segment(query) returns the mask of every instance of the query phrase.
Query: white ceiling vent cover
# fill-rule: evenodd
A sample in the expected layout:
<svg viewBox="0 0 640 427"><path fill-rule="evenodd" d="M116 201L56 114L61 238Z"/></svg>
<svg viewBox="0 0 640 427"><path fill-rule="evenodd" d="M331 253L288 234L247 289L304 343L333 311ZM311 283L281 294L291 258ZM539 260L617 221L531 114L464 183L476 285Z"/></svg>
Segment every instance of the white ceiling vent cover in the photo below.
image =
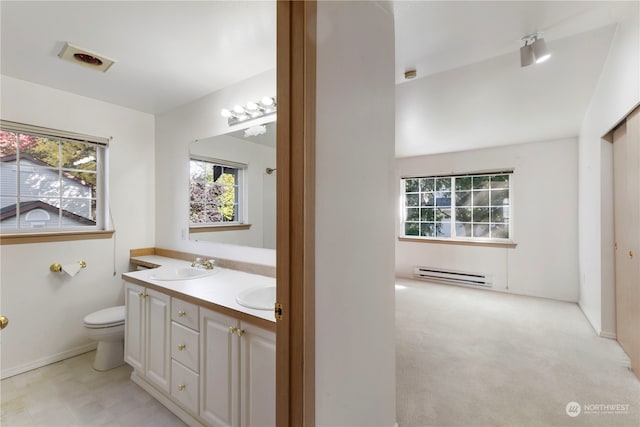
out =
<svg viewBox="0 0 640 427"><path fill-rule="evenodd" d="M115 61L105 56L87 50L79 47L68 42L67 41L58 56L62 59L100 71L105 72L115 63Z"/></svg>

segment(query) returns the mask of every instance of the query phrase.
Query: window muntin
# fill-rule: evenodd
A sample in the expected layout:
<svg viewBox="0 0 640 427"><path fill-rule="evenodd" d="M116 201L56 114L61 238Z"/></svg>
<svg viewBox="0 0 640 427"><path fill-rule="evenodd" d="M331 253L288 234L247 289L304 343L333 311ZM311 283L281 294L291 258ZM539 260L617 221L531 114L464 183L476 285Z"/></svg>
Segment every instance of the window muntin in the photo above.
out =
<svg viewBox="0 0 640 427"><path fill-rule="evenodd" d="M511 211L510 194L511 171L491 174L421 177L402 178L402 206L403 214L401 234L405 237L414 237L477 240L488 240L509 241L512 234L510 216Z"/></svg>
<svg viewBox="0 0 640 427"><path fill-rule="evenodd" d="M0 206L1 210L0 227L3 234L18 233L35 233L45 231L84 231L106 229L106 217L103 212L106 201L104 166L106 158L106 144L61 137L65 132L50 130L2 121L0 132Z"/></svg>
<svg viewBox="0 0 640 427"><path fill-rule="evenodd" d="M221 160L200 158L190 158L190 185L189 189L190 203L190 226L228 225L245 223L243 200L243 185L246 166Z"/></svg>

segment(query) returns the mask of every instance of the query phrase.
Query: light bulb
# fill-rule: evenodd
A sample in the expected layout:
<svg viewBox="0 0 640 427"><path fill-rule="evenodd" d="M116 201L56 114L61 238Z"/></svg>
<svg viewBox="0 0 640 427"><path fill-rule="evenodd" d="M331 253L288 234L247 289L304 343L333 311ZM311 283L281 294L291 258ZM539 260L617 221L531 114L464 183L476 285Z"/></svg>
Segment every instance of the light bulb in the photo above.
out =
<svg viewBox="0 0 640 427"><path fill-rule="evenodd" d="M274 103L274 99L271 97L263 97L261 101L261 103L265 106L272 106Z"/></svg>
<svg viewBox="0 0 640 427"><path fill-rule="evenodd" d="M226 118L228 118L232 116L232 112L227 109L222 109L221 111L221 115Z"/></svg>
<svg viewBox="0 0 640 427"><path fill-rule="evenodd" d="M243 107L239 105L235 105L233 109L234 112L238 114L243 114L245 111L244 107Z"/></svg>
<svg viewBox="0 0 640 427"><path fill-rule="evenodd" d="M254 111L258 109L258 105L254 102L250 102L252 101L248 102L247 102L246 106L247 110L252 111Z"/></svg>

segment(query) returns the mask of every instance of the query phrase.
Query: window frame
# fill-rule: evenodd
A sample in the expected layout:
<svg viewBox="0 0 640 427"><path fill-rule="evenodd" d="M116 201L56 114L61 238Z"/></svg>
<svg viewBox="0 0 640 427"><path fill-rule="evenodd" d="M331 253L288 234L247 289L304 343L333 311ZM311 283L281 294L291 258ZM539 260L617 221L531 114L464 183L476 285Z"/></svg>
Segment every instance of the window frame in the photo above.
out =
<svg viewBox="0 0 640 427"><path fill-rule="evenodd" d="M11 133L42 137L62 143L66 142L87 144L96 148L96 166L95 173L96 177L95 190L95 224L71 226L60 223L58 227L34 228L21 227L19 219L20 215L20 200L25 197L21 191L20 175L21 157L17 155L16 164L16 194L9 197L16 197L16 228L0 228L0 244L24 243L92 239L110 238L113 234L108 213L109 200L108 185L109 178L108 174L109 142L110 138L104 138L4 120L0 120L0 130ZM47 166L42 169L55 171L61 177L68 168L61 164L55 166ZM20 153L19 145L16 149L16 154ZM60 195L56 197L62 201L64 197Z"/></svg>
<svg viewBox="0 0 640 427"><path fill-rule="evenodd" d="M238 171L237 178L237 193L235 197L237 206L236 221L205 222L201 223L192 223L190 211L192 203L191 196L191 171L189 174L188 193L187 191L189 213L188 224L189 232L193 233L219 231L245 230L250 228L248 213L248 201L247 197L248 191L247 187L248 173L248 164L240 163L222 159L199 155L189 154L189 170L191 170L191 161L197 161L204 162L220 166L233 168Z"/></svg>
<svg viewBox="0 0 640 427"><path fill-rule="evenodd" d="M400 176L399 219L399 230L398 237L399 241L451 244L479 246L508 247L516 247L514 236L514 201L513 194L515 169L505 169L503 170L494 170L431 175L405 176ZM464 223L474 224L473 221L466 222L456 220L456 213L456 192L465 191L475 191L473 187L467 190L456 190L455 178L491 176L498 176L500 175L508 175L509 216L508 221L508 237L502 238L463 236L456 236L457 224ZM416 222L406 220L407 213L406 194L406 180L413 179L437 179L447 178L451 179L450 195L451 201L449 208L451 211L450 236L429 236L407 235L405 226L406 222ZM494 206L490 202L489 206L484 206L490 209ZM471 210L478 205L469 205ZM491 227L491 221L486 224ZM419 219L417 224L422 224ZM434 211L438 207L434 205Z"/></svg>

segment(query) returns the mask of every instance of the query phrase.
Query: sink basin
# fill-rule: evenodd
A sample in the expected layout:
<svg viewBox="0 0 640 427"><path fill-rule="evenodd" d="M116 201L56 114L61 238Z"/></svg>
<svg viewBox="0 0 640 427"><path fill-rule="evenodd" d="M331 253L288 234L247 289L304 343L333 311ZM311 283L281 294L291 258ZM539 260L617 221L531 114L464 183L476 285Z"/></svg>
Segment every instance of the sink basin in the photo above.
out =
<svg viewBox="0 0 640 427"><path fill-rule="evenodd" d="M170 268L160 267L150 274L149 278L153 280L165 281L180 280L185 280L199 278L207 276L211 274L213 270L198 269L189 267L177 268Z"/></svg>
<svg viewBox="0 0 640 427"><path fill-rule="evenodd" d="M237 295L236 300L242 306L249 308L261 310L273 310L276 298L276 286L267 286L269 287L264 287L248 289Z"/></svg>

